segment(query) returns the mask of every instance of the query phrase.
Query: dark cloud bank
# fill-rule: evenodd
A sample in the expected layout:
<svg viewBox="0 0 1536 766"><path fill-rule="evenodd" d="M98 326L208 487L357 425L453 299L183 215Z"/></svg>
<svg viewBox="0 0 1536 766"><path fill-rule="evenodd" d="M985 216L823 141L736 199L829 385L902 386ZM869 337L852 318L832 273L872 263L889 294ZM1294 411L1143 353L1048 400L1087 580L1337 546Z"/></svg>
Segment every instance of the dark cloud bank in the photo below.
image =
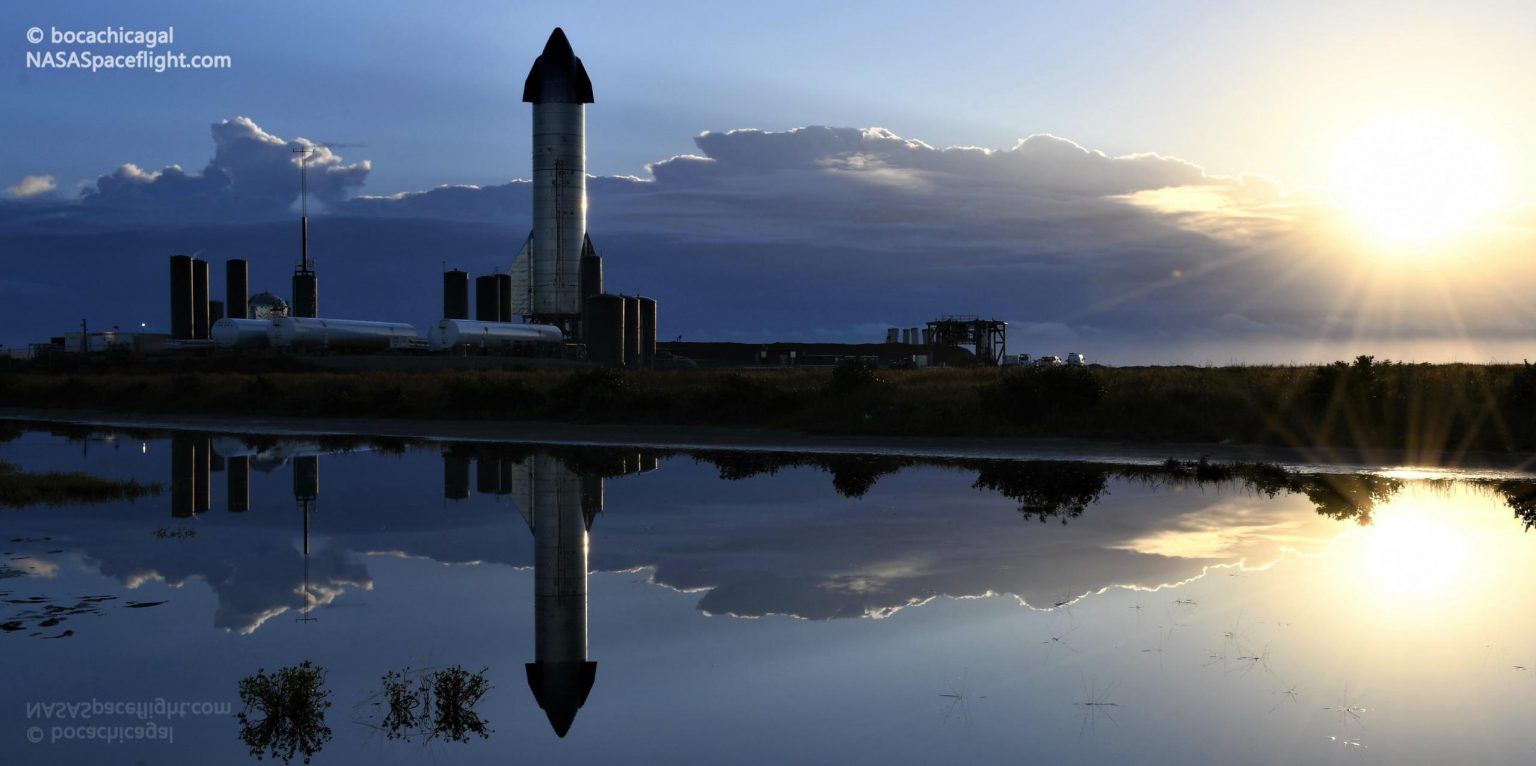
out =
<svg viewBox="0 0 1536 766"><path fill-rule="evenodd" d="M662 336L725 340L808 339L877 340L884 325L913 326L944 312L992 315L1012 322L1013 351L1062 354L1075 349L1112 362L1310 360L1317 352L1299 344L1335 340L1338 351L1383 352L1393 340L1521 337L1533 327L1531 312L1502 299L1446 308L1437 296L1460 288L1437 278L1363 287L1353 261L1324 243L1329 208L1260 177L1215 178L1187 161L1151 154L1111 157L1054 136L1033 135L1007 150L937 148L878 129L810 127L784 132L743 130L697 136L699 152L650 165L650 177L592 177L590 226L613 288L656 296L663 302ZM197 173L174 166L150 172L129 164L100 177L72 201L50 194L0 200L1 289L12 319L0 340L15 345L77 327L83 315L99 326L165 325L164 256L175 251L252 260L252 288L284 292L297 249L295 148L311 147L312 252L319 262L323 311L326 315L429 323L440 315L437 275L444 264L482 273L508 265L527 232L531 192L526 180L488 187L452 186L392 196L362 195L370 164L346 161L329 147L270 135L246 117L213 125L214 157Z"/></svg>

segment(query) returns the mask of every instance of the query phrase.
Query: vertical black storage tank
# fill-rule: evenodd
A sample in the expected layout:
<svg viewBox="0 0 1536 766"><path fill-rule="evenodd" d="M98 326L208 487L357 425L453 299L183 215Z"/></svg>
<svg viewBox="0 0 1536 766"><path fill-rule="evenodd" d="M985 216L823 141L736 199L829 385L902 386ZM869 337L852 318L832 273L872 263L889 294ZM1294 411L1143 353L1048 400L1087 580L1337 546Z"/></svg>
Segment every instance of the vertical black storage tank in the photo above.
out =
<svg viewBox="0 0 1536 766"><path fill-rule="evenodd" d="M211 329L212 324L225 317L225 304L223 301L211 300L208 303L209 324Z"/></svg>
<svg viewBox="0 0 1536 766"><path fill-rule="evenodd" d="M316 273L312 270L296 270L292 279L293 302L290 315L296 317L308 317L312 318L318 316L318 279Z"/></svg>
<svg viewBox="0 0 1536 766"><path fill-rule="evenodd" d="M513 283L511 275L507 273L499 273L495 275L497 287L498 313L497 321L504 322L509 322L513 321L512 313Z"/></svg>
<svg viewBox="0 0 1536 766"><path fill-rule="evenodd" d="M193 269L191 255L173 255L170 259L170 300L171 310L170 327L171 337L177 339L192 339L193 305Z"/></svg>
<svg viewBox="0 0 1536 766"><path fill-rule="evenodd" d="M640 367L647 369L653 368L654 364L657 336L657 303L655 299L640 296L639 301L640 320Z"/></svg>
<svg viewBox="0 0 1536 766"><path fill-rule="evenodd" d="M499 287L495 275L477 277L475 290L476 296L475 319L479 321L498 322L500 317L499 298Z"/></svg>
<svg viewBox="0 0 1536 766"><path fill-rule="evenodd" d="M192 338L202 340L208 339L210 326L208 309L209 285L208 262L200 259L192 259Z"/></svg>
<svg viewBox="0 0 1536 766"><path fill-rule="evenodd" d="M627 368L636 369L640 367L641 351L640 342L641 332L639 298L627 295L624 299L625 322L624 327L624 364Z"/></svg>
<svg viewBox="0 0 1536 766"><path fill-rule="evenodd" d="M602 260L601 256L588 252L581 257L580 264L580 285L582 297L582 308L579 338L585 343L587 339L587 327L590 320L586 312L587 303L592 298L603 293L603 281Z"/></svg>
<svg viewBox="0 0 1536 766"><path fill-rule="evenodd" d="M248 318L248 262L243 259L231 259L226 262L226 291L224 313L227 318L242 319Z"/></svg>
<svg viewBox="0 0 1536 766"><path fill-rule="evenodd" d="M624 308L625 300L619 295L600 294L585 301L585 313L590 324L587 335L587 357L591 361L611 367L622 367L624 359Z"/></svg>
<svg viewBox="0 0 1536 766"><path fill-rule="evenodd" d="M469 282L467 273L457 269L443 273L443 318L465 320L470 319L469 310L470 301L469 294Z"/></svg>
<svg viewBox="0 0 1536 766"><path fill-rule="evenodd" d="M250 458L246 456L238 456L229 458L227 466L227 504L229 512L247 512L250 508Z"/></svg>
<svg viewBox="0 0 1536 766"><path fill-rule="evenodd" d="M604 289L603 280L603 270L602 257L594 254L582 255L580 262L580 284L583 300L602 294Z"/></svg>

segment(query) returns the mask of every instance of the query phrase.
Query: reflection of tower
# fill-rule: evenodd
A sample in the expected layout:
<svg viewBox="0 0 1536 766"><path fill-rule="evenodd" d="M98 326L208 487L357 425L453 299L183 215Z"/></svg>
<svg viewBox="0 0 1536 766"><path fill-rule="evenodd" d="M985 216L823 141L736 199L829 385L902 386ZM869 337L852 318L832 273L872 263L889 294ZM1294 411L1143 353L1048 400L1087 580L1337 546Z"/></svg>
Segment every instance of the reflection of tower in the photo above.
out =
<svg viewBox="0 0 1536 766"><path fill-rule="evenodd" d="M535 661L525 665L529 686L558 736L564 737L587 698L595 679L596 663L587 660L588 607L587 584L588 535L594 515L601 511L601 479L595 489L583 486L582 478L553 456L536 455L515 466L514 483L518 504L535 537Z"/></svg>
<svg viewBox="0 0 1536 766"><path fill-rule="evenodd" d="M316 618L309 616L309 609L314 600L311 596L309 584L310 516L314 503L317 499L319 484L318 455L297 456L293 462L294 495L302 510L304 574L303 583L304 607L300 608L301 616L296 619L300 622L313 622Z"/></svg>

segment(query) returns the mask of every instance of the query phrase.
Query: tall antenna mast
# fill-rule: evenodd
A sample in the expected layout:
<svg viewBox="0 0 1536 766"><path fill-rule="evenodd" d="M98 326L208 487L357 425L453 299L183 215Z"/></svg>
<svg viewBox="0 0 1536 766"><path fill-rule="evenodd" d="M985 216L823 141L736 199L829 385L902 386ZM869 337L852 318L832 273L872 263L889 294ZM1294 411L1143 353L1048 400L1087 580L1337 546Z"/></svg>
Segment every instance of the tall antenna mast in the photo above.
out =
<svg viewBox="0 0 1536 766"><path fill-rule="evenodd" d="M301 164L301 223L302 229L301 238L301 271L309 272L308 245L307 205L307 161L309 154L313 151L313 147L303 146L294 148L292 151L300 154Z"/></svg>

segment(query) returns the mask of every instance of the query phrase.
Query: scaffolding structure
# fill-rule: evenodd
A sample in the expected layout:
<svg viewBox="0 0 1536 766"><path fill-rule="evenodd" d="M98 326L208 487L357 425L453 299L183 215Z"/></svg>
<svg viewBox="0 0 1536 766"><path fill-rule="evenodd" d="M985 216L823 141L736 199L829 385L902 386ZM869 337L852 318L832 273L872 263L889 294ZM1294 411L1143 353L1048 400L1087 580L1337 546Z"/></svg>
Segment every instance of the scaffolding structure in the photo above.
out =
<svg viewBox="0 0 1536 766"><path fill-rule="evenodd" d="M1006 340L1007 322L994 319L982 319L976 316L946 315L927 323L927 329L924 334L927 345L942 346L972 346L977 359L982 365L997 366L1006 354Z"/></svg>

